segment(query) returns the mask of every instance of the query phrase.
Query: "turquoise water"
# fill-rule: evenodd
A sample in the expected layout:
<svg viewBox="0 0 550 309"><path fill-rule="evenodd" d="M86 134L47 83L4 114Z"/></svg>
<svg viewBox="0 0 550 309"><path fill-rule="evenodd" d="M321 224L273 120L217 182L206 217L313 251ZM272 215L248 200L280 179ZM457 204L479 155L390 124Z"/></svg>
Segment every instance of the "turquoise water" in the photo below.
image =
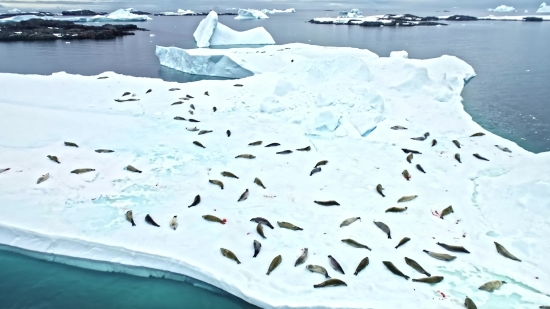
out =
<svg viewBox="0 0 550 309"><path fill-rule="evenodd" d="M183 282L158 278L147 278L118 273L111 273L89 270L34 258L0 249L0 309L63 309L67 308L82 309L123 309L127 308L136 309L159 309L170 308L211 309L215 308L232 309L251 309L256 307L213 287L208 287L217 292L197 287L187 282ZM177 280L181 280L185 277L171 274Z"/></svg>

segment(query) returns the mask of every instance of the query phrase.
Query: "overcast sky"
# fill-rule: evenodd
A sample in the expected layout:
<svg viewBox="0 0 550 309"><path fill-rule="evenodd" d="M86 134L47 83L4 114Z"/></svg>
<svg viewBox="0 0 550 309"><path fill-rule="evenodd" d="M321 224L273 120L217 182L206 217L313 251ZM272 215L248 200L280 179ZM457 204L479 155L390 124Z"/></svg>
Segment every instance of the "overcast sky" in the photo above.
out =
<svg viewBox="0 0 550 309"><path fill-rule="evenodd" d="M526 9L533 13L544 0L515 0L509 1L495 0L297 0L292 1L278 0L246 0L242 1L230 0L115 0L33 0L0 0L0 4L7 8L23 8L50 9L81 8L110 9L124 7L133 7L137 9L157 11L162 10L174 10L178 8L187 9L207 10L217 6L221 8L232 7L247 7L260 9L265 8L287 8L291 7L298 8L333 9L337 10L354 8L365 9L425 9L442 10L457 7L461 9L479 9L494 8L503 4L514 7L522 12Z"/></svg>

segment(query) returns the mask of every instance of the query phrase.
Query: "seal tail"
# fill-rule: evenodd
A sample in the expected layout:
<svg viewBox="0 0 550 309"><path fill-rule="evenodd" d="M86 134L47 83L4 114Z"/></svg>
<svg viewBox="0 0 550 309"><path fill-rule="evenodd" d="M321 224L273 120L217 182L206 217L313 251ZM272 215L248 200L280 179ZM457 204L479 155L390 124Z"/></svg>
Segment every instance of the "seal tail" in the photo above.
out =
<svg viewBox="0 0 550 309"><path fill-rule="evenodd" d="M133 219L131 220L132 226L136 226L136 225Z"/></svg>
<svg viewBox="0 0 550 309"><path fill-rule="evenodd" d="M328 275L328 274L327 272L325 275L325 278L330 279L332 278Z"/></svg>
<svg viewBox="0 0 550 309"><path fill-rule="evenodd" d="M273 225L269 224L267 225L272 229L274 229Z"/></svg>
<svg viewBox="0 0 550 309"><path fill-rule="evenodd" d="M316 288L319 288L319 285L315 285L312 287Z"/></svg>
<svg viewBox="0 0 550 309"><path fill-rule="evenodd" d="M297 230L303 230L303 228L299 228L298 226Z"/></svg>
<svg viewBox="0 0 550 309"><path fill-rule="evenodd" d="M414 279L412 279L412 282L418 282L420 280Z"/></svg>
<svg viewBox="0 0 550 309"><path fill-rule="evenodd" d="M423 273L429 277L431 277L431 274L427 272ZM413 279L413 281L414 281L414 280Z"/></svg>
<svg viewBox="0 0 550 309"><path fill-rule="evenodd" d="M410 277L408 276L403 276L407 279L405 280L409 280ZM413 280L414 282L414 279Z"/></svg>
<svg viewBox="0 0 550 309"><path fill-rule="evenodd" d="M357 271L353 274L356 276L357 276L358 272Z"/></svg>

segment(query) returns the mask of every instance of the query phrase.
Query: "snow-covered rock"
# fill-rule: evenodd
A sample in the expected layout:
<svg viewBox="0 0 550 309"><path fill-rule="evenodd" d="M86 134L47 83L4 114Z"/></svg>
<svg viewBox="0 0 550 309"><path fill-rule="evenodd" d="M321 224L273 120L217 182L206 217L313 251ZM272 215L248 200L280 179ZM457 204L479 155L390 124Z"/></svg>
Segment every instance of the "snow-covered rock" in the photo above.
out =
<svg viewBox="0 0 550 309"><path fill-rule="evenodd" d="M196 15L196 12L189 10L178 9L177 12L165 12L159 13L166 16L181 16L192 15Z"/></svg>
<svg viewBox="0 0 550 309"><path fill-rule="evenodd" d="M550 13L550 6L546 5L546 4L544 1L540 6L536 13Z"/></svg>
<svg viewBox="0 0 550 309"><path fill-rule="evenodd" d="M199 48L224 45L256 45L275 44L275 42L270 34L263 27L259 27L244 31L236 31L222 24L218 20L218 16L215 11L211 11L199 24L193 35Z"/></svg>
<svg viewBox="0 0 550 309"><path fill-rule="evenodd" d="M145 15L139 15L131 13L131 9L119 9L105 16L99 15L88 17L85 16L79 17L62 18L46 16L25 15L21 15L3 19L0 19L0 23L3 22L17 22L25 20L39 18L37 19L52 20L57 20L77 22L81 23L88 22L101 22L99 23L108 22L139 22L151 20L153 19Z"/></svg>
<svg viewBox="0 0 550 309"><path fill-rule="evenodd" d="M497 7L493 9L494 8L489 8L488 11L495 12L515 12L516 10L515 8L511 6L501 5Z"/></svg>
<svg viewBox="0 0 550 309"><path fill-rule="evenodd" d="M250 19L265 19L269 18L266 14L261 11L257 10L249 9L238 9L238 15L234 18L239 20Z"/></svg>
<svg viewBox="0 0 550 309"><path fill-rule="evenodd" d="M12 168L0 174L0 244L56 256L70 257L90 261L98 270L135 273L133 266L141 267L137 275L157 275L156 269L186 275L204 281L263 308L461 308L467 295L481 308L525 309L547 304L550 293L548 255L550 192L549 153L533 154L483 129L464 111L460 95L466 83L476 74L471 66L452 55L422 60L397 57L377 57L365 50L363 56L353 49L343 49L341 54L310 45L309 58L306 45L294 56L294 44L277 46L288 61L277 69L239 80L203 81L183 85L154 79L130 77L108 72L100 75L108 79L59 73L51 76L0 74L0 170ZM386 269L381 261L389 261L411 278L425 277L405 264L404 257L413 259L434 276L444 276L444 280L434 286L402 279ZM307 263L325 267L331 277L346 281L347 287L316 289L312 286L325 280L324 276L306 270ZM264 228L266 239L260 238L251 219L259 216L270 220L276 229ZM508 282L492 294L477 289L482 283L497 279ZM498 254L493 243L497 241L523 262L511 261ZM421 250L453 254L458 257L450 262L435 260ZM194 103L196 124L172 119L176 116L186 117L187 104ZM446 252L437 242L466 247L471 254ZM277 56L260 52L247 61L268 63ZM350 247L340 240L350 238L369 246L372 251ZM268 276L264 275L274 257L281 254L283 262ZM231 249L242 263L238 264L222 256L219 248ZM327 256L331 255L344 267L345 275L331 269ZM304 229L298 232L279 228L276 221L287 221ZM391 228L391 240L371 222L384 221ZM303 247L310 250L305 264L293 266ZM135 94L136 102L115 102L126 90ZM370 264L356 276L352 275L360 260L369 256ZM279 155L274 152L308 146L312 151ZM401 148L420 150L409 165ZM320 173L309 176L314 164L322 160L329 160ZM206 213L228 220L224 225L203 220ZM434 215L451 204L455 210L443 220ZM323 207L312 201L335 199L339 207ZM365 220L340 228L342 220L358 216ZM385 209L400 205L408 207L404 213L385 213ZM259 255L253 259L253 239L263 243ZM88 167L96 171L76 176L70 170ZM187 94L195 97L181 105L169 105ZM176 214L180 225L174 232L167 223ZM411 202L396 204L403 195L419 195ZM202 135L184 129L189 126L214 132ZM148 213L161 227L149 226L143 219ZM257 156L254 160L234 159L243 152ZM132 210L136 227L125 220L126 211ZM221 171L234 172L240 179L222 178ZM224 181L224 190L209 183L210 178ZM198 193L203 201L195 207L187 207ZM123 168L130 163L144 173L131 173ZM250 189L248 200L236 202L243 190ZM405 246L394 248L402 237L412 238ZM430 131L429 141L410 140ZM263 180L266 190L252 183L255 176ZM49 172L49 180L36 185L38 177ZM400 173L406 168L413 177L407 182ZM61 165L48 160L46 155L58 155ZM385 198L375 192L377 183L384 187ZM95 153L98 148L114 149L115 153ZM77 143L79 148L63 146L64 140ZM282 145L275 148L261 147L271 141ZM481 161L472 156L477 152L491 161ZM390 130L393 125L404 125L408 130ZM257 140L265 141L260 147L247 146ZM455 152L462 155L462 164L454 159ZM495 145L510 148L511 153L501 151ZM421 163L426 175L413 167ZM206 148L196 147L192 141L200 141ZM476 132L485 132L485 136L469 137ZM460 140L460 150L451 141ZM431 148L431 138L439 142Z"/></svg>
<svg viewBox="0 0 550 309"><path fill-rule="evenodd" d="M285 10L272 9L274 10L262 9L261 11L265 14L270 14L285 13L294 13L297 11L293 8L290 8Z"/></svg>

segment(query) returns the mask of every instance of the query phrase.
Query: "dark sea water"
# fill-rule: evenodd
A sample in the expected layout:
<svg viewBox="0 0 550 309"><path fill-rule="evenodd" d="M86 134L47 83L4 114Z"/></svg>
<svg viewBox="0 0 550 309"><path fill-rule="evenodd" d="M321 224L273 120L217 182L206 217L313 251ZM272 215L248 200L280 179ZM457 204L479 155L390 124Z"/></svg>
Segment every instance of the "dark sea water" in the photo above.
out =
<svg viewBox="0 0 550 309"><path fill-rule="evenodd" d="M550 22L536 23L489 21L465 22L450 22L447 27L378 28L338 25L315 25L304 22L313 17L333 16L337 13L320 10L303 11L293 14L278 14L266 20L234 20L232 16L221 16L219 21L236 30L245 30L259 26L265 27L279 44L299 42L318 45L366 48L382 56L388 56L391 51L406 50L411 58L432 58L444 54L455 55L472 65L478 76L468 84L463 93L465 110L484 128L513 141L531 152L550 151L550 27ZM123 274L98 272L35 259L0 250L0 308L186 308L250 308L254 307L231 296L224 296L190 284L171 280L137 277ZM0 72L28 74L48 74L61 71L85 75L94 75L109 71L135 76L159 78L170 81L191 82L205 78L161 67L155 53L155 45L195 48L195 43L192 35L202 16L178 17L153 17L153 21L136 24L151 31L109 41L37 42L0 43ZM365 15L388 13L411 13L425 16L460 13L480 16L489 14L483 11L446 13L430 11L364 11Z"/></svg>

